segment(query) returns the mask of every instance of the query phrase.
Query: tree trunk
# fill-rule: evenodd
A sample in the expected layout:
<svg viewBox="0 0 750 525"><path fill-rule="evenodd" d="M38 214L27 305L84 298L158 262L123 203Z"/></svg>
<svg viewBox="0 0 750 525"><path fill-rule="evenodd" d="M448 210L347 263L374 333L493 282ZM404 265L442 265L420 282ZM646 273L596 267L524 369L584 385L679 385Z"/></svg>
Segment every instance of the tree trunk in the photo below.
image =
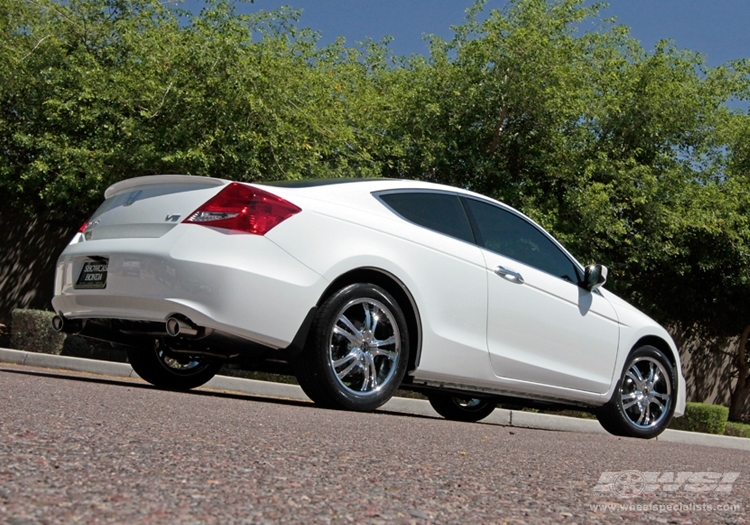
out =
<svg viewBox="0 0 750 525"><path fill-rule="evenodd" d="M507 106L503 107L500 115L497 120L493 135L493 139L489 149L489 154L494 154L499 146L501 134L502 134L504 127L505 120L507 119L509 111Z"/></svg>
<svg viewBox="0 0 750 525"><path fill-rule="evenodd" d="M736 361L736 365L738 372L737 382L731 394L729 412L729 421L743 421L743 417L747 417L744 411L747 402L750 397L750 367L747 360L746 347L750 333L750 324L744 330L741 336Z"/></svg>

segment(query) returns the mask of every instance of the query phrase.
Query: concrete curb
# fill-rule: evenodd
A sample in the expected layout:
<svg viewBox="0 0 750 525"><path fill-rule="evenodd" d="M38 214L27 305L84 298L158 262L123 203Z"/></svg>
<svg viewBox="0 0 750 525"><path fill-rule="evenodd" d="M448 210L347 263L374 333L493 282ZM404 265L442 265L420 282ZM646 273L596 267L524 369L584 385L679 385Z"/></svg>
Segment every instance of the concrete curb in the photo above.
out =
<svg viewBox="0 0 750 525"><path fill-rule="evenodd" d="M29 352L0 348L0 362L43 368L65 370L125 378L139 378L128 364ZM516 427L558 431L607 434L605 430L594 420L510 410L498 409L480 423ZM301 401L310 401L299 386L223 376L216 376L202 388L213 390L237 392L255 396L287 399ZM680 431L668 429L655 440L659 441L744 450L750 451L750 439ZM378 410L432 417L440 417L425 400L402 398L395 397Z"/></svg>
<svg viewBox="0 0 750 525"><path fill-rule="evenodd" d="M119 377L138 377L129 364L55 355L22 351L0 348L0 362L10 363L35 367L75 371Z"/></svg>

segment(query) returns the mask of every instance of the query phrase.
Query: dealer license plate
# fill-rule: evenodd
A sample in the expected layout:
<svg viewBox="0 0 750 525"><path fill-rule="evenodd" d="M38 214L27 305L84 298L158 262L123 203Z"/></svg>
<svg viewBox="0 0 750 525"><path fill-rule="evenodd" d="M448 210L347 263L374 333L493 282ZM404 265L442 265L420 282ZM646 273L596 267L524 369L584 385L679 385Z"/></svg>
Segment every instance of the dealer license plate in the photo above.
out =
<svg viewBox="0 0 750 525"><path fill-rule="evenodd" d="M102 289L106 288L107 275L108 269L108 259L103 257L98 257L91 260L87 260L84 264L74 288L79 289Z"/></svg>

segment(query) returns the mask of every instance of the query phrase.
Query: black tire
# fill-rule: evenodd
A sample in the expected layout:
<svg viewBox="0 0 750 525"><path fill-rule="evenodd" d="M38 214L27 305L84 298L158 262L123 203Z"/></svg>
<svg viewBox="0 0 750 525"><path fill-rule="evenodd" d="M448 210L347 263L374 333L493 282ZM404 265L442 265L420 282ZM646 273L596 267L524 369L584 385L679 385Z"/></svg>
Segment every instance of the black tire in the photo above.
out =
<svg viewBox="0 0 750 525"><path fill-rule="evenodd" d="M656 437L667 428L674 412L677 395L677 383L675 370L670 361L662 351L650 345L645 345L634 350L628 358L610 401L596 412L597 418L604 429L615 435L648 439Z"/></svg>
<svg viewBox="0 0 750 525"><path fill-rule="evenodd" d="M128 359L135 372L143 379L156 387L175 390L188 390L203 385L216 375L222 365L222 361L211 357L172 353L163 346L156 343L153 348L139 348L129 347L127 351Z"/></svg>
<svg viewBox="0 0 750 525"><path fill-rule="evenodd" d="M373 284L360 283L345 287L328 298L317 311L306 346L294 363L297 379L304 392L318 405L331 408L359 411L373 411L391 398L402 382L408 364L409 352L408 326L403 312L395 300L387 291Z"/></svg>
<svg viewBox="0 0 750 525"><path fill-rule="evenodd" d="M491 399L438 393L429 393L428 398L431 405L436 412L448 420L467 422L476 422L489 416L495 409L497 405L496 401Z"/></svg>

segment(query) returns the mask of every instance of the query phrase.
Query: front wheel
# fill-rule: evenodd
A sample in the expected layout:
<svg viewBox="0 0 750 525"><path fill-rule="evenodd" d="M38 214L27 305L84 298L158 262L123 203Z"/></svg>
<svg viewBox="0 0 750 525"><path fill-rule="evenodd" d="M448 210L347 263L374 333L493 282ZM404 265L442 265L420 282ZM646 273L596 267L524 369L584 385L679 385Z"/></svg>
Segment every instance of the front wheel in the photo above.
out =
<svg viewBox="0 0 750 525"><path fill-rule="evenodd" d="M677 382L674 367L662 351L650 345L645 345L632 352L627 361L612 398L597 414L597 418L602 426L609 432L616 435L649 439L657 436L665 430L671 419L675 408L676 390Z"/></svg>
<svg viewBox="0 0 750 525"><path fill-rule="evenodd" d="M438 393L429 393L428 398L431 405L436 412L445 418L449 420L468 422L476 422L489 416L496 409L496 401L485 398L474 398L467 396L462 396Z"/></svg>
<svg viewBox="0 0 750 525"><path fill-rule="evenodd" d="M307 345L295 362L295 370L298 381L305 393L318 405L334 408L361 411L371 411L382 405L392 397L404 377L409 357L409 339L406 319L399 305L387 291L373 284L361 283L345 287L328 298L318 310Z"/></svg>
<svg viewBox="0 0 750 525"><path fill-rule="evenodd" d="M129 347L127 351L128 359L135 372L144 380L160 388L179 390L188 390L203 385L216 375L222 365L221 360L205 356L181 354L171 352L168 348L157 343L153 348L137 348Z"/></svg>

